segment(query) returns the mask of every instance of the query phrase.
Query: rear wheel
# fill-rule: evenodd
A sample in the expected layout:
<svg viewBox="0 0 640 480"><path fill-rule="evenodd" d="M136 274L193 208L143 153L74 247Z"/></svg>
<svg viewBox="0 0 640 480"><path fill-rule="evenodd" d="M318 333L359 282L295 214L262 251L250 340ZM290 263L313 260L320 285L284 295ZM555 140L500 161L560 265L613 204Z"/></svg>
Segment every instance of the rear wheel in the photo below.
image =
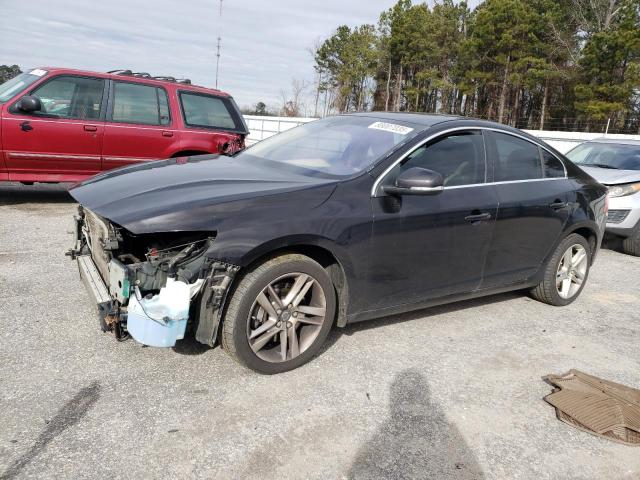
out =
<svg viewBox="0 0 640 480"><path fill-rule="evenodd" d="M623 251L628 254L636 256L640 256L640 222L635 228L633 234L623 240Z"/></svg>
<svg viewBox="0 0 640 480"><path fill-rule="evenodd" d="M335 314L335 291L329 276L322 266L308 257L297 254L286 254L271 259L254 268L242 278L230 300L223 324L222 335L222 347L240 363L260 373L272 374L291 370L307 362L319 351L331 328Z"/></svg>
<svg viewBox="0 0 640 480"><path fill-rule="evenodd" d="M572 303L580 294L586 282L590 267L590 248L587 240L579 234L571 234L560 243L549 262L545 268L543 281L531 291L531 295L539 301L556 306L563 306Z"/></svg>

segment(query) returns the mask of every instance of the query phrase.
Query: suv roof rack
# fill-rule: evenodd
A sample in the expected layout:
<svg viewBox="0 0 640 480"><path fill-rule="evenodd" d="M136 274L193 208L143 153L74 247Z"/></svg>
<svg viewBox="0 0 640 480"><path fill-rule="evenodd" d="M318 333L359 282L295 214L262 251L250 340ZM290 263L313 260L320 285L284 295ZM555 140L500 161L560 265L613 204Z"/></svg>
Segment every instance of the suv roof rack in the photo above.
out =
<svg viewBox="0 0 640 480"><path fill-rule="evenodd" d="M134 72L129 69L117 69L106 72L112 74L126 76L131 76L141 78L145 78L157 80L183 84L190 85L192 84L190 79L177 79L172 76L153 76L146 72Z"/></svg>

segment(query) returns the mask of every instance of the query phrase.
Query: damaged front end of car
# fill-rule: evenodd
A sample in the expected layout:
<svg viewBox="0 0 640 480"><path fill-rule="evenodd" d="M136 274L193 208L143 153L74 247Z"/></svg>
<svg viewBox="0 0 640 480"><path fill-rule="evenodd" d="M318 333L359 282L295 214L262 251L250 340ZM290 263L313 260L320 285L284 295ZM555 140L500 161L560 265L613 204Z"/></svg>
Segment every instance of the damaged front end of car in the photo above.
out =
<svg viewBox="0 0 640 480"><path fill-rule="evenodd" d="M102 331L112 331L120 341L130 336L140 343L151 346L170 347L183 337L188 323L195 329L195 337L199 342L214 346L226 296L239 267L215 259L212 255L216 232L170 232L136 235L89 210L80 206L74 220L74 246L66 254L77 261L81 279L97 305Z"/></svg>

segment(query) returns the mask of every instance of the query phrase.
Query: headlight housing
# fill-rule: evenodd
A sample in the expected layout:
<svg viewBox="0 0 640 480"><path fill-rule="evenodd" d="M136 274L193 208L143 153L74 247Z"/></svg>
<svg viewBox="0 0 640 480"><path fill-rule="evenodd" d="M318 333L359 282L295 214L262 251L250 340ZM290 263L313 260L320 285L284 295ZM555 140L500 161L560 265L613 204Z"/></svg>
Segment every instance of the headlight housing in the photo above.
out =
<svg viewBox="0 0 640 480"><path fill-rule="evenodd" d="M634 194L640 191L640 183L631 183L633 184L615 185L609 187L609 194L610 198L622 197Z"/></svg>

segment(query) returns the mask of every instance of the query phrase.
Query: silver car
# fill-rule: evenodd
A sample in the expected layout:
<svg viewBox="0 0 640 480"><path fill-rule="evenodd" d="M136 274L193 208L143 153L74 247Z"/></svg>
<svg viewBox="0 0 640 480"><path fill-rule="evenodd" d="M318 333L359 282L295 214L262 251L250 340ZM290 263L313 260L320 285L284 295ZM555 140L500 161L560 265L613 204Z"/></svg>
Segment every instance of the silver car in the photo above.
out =
<svg viewBox="0 0 640 480"><path fill-rule="evenodd" d="M609 187L609 209L606 227L607 233L615 235L623 238L623 248L625 252L633 255L640 256L640 140L598 139L579 145L565 155L599 182Z"/></svg>

